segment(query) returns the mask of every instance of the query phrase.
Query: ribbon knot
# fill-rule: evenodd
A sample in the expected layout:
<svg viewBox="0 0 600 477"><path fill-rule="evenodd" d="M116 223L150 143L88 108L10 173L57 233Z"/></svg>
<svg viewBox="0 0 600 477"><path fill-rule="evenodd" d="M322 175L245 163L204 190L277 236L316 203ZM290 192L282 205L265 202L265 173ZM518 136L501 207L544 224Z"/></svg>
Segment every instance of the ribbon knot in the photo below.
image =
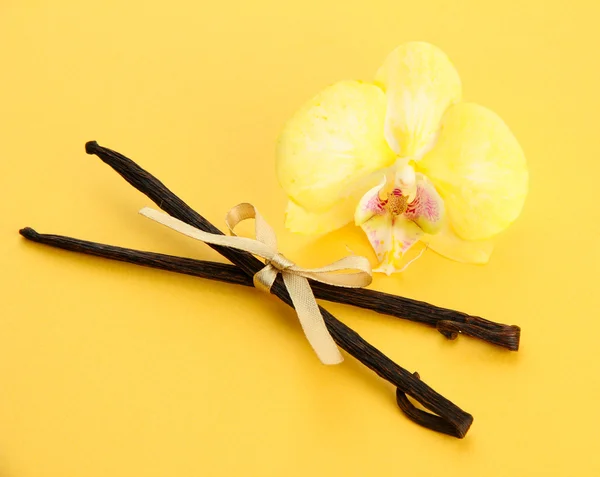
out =
<svg viewBox="0 0 600 477"><path fill-rule="evenodd" d="M281 253L277 253L271 260L266 260L266 263L272 266L280 271L284 271L289 268L295 265L292 261L288 259Z"/></svg>
<svg viewBox="0 0 600 477"><path fill-rule="evenodd" d="M267 265L253 276L253 283L256 288L262 291L269 293L279 271L280 272L284 272L295 265L293 261L287 259L283 254L277 253L270 259L265 259L265 265Z"/></svg>
<svg viewBox="0 0 600 477"><path fill-rule="evenodd" d="M308 269L300 267L277 251L276 237L274 231L251 204L243 203L231 209L226 216L226 222L232 236L208 233L200 230L164 213L148 208L141 209L141 214L189 237L211 244L233 248L251 253L264 259L266 265L253 276L253 282L256 288L268 293L280 272L291 299L306 337L321 361L325 364L339 364L343 359L327 328L313 294L308 279L337 286L357 288L369 285L372 279L371 268L367 259L363 257L347 257L320 268ZM256 239L238 237L234 232L235 226L244 220L254 218Z"/></svg>

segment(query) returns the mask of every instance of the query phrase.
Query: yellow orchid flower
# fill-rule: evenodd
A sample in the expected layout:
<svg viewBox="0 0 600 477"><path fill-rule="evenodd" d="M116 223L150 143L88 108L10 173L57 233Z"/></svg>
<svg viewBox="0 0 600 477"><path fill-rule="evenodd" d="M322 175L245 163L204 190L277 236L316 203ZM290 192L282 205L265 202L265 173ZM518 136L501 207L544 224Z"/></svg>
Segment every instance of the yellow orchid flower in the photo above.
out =
<svg viewBox="0 0 600 477"><path fill-rule="evenodd" d="M491 238L507 228L520 214L528 189L528 171L523 151L507 126L493 111L475 104L461 102L461 81L452 63L440 49L428 43L410 42L398 47L388 56L372 82L342 81L326 88L306 104L287 122L278 140L276 169L279 182L290 199L286 212L286 226L295 233L324 234L339 228L354 220L365 232L380 262L379 271L389 274L401 270L405 251L421 240L438 253L455 260L470 263L487 263L492 250Z"/></svg>

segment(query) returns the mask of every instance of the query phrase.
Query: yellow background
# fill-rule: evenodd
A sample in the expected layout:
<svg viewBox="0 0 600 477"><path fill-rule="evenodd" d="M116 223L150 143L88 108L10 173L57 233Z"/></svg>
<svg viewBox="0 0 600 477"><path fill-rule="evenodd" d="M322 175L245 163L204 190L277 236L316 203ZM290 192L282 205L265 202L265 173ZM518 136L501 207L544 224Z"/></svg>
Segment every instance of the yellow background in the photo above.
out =
<svg viewBox="0 0 600 477"><path fill-rule="evenodd" d="M599 208L600 175L599 94L600 3L592 1L423 1L371 0L101 2L3 0L0 5L0 248L0 473L1 477L300 476L585 476L600 475L597 432L600 423ZM496 110L510 126L526 151L531 171L531 190L522 218L498 240L491 263L483 268L453 263L429 252L402 276L377 278L373 287L522 326L522 349L514 354L465 337L451 343L427 327L335 304L326 307L405 368L418 371L426 382L476 417L464 441L429 432L406 420L395 405L393 387L349 357L341 367L319 365L289 308L256 291L73 254L27 243L16 232L23 226L102 242L207 259L219 259L208 247L162 228L135 213L150 202L82 147L91 138L133 157L220 227L226 209L241 201L253 201L278 232L282 251L303 264L314 265L344 256L346 243L359 253L370 253L359 232L351 227L320 241L290 235L283 227L284 198L274 176L274 141L282 125L298 106L326 85L347 78L370 79L388 51L410 39L435 43L449 54L462 76L466 98Z"/></svg>

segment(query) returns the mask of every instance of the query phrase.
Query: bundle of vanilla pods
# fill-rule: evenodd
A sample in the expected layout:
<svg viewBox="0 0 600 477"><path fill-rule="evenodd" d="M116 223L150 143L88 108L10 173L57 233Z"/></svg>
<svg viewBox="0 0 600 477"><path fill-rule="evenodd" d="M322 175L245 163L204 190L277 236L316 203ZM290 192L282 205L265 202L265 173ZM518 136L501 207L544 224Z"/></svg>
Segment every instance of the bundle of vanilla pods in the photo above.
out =
<svg viewBox="0 0 600 477"><path fill-rule="evenodd" d="M439 394L422 381L417 373L412 373L399 366L326 310L319 307L329 332L341 348L395 386L397 404L408 418L424 427L459 438L465 436L473 421L473 417ZM518 326L501 324L453 310L437 307L427 303L367 289L347 289L311 281L311 287L316 298L352 305L400 318L422 323L435 328L447 338L454 339L461 333L513 351L518 351L521 330ZM19 232L29 240L58 248L140 265L246 286L253 286L253 277L265 264L249 253L217 245L209 245L234 264L232 265L135 250L76 239L63 236L37 233L33 228L26 227ZM97 156L168 214L202 231L214 234L223 234L220 230L195 211L157 179L134 162L116 151L103 147L93 141L86 144L86 153ZM280 275L271 288L272 293L292 307L292 303ZM412 404L409 396L431 412L419 409Z"/></svg>

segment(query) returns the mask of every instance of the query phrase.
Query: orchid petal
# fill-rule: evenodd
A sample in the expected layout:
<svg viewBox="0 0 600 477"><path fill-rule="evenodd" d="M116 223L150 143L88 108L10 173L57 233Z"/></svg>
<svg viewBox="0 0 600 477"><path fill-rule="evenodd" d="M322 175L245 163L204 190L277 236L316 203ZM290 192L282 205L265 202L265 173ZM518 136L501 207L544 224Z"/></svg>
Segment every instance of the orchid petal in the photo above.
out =
<svg viewBox="0 0 600 477"><path fill-rule="evenodd" d="M452 229L448 221L445 221L440 231L434 235L425 235L421 240L429 246L435 252L445 257L459 262L473 264L484 264L488 262L494 247L493 240L484 240L470 241L460 238Z"/></svg>
<svg viewBox="0 0 600 477"><path fill-rule="evenodd" d="M412 220L425 232L429 234L435 234L441 229L445 216L445 209L443 200L434 187L422 174L417 174L416 189L416 195L413 201L409 203L405 213L406 218Z"/></svg>
<svg viewBox="0 0 600 477"><path fill-rule="evenodd" d="M276 169L279 182L291 200L309 212L326 212L357 187L363 180L374 172L394 163L395 157L382 135L385 120L386 98L382 90L377 85L356 81L342 81L323 90L300 109L286 124L278 140Z"/></svg>
<svg viewBox="0 0 600 477"><path fill-rule="evenodd" d="M304 234L319 235L328 233L338 229L353 221L355 209L355 201L345 200L341 200L331 208L324 212L310 212L291 201L288 202L285 214L285 225L291 232Z"/></svg>
<svg viewBox="0 0 600 477"><path fill-rule="evenodd" d="M507 228L520 214L528 189L528 171L524 154L518 142L501 118L489 109L471 103L460 103L450 107L443 118L441 133L437 144L418 164L419 170L429 178L443 197L451 224L457 235L466 240L480 240L489 238Z"/></svg>
<svg viewBox="0 0 600 477"><path fill-rule="evenodd" d="M438 133L441 119L445 111L450 105L459 101L461 97L461 83L459 75L445 53L433 45L422 42L410 42L400 46L390 53L376 75L376 82L382 86L386 93L388 106L385 124L385 136L391 148L399 155L419 159L434 143Z"/></svg>

